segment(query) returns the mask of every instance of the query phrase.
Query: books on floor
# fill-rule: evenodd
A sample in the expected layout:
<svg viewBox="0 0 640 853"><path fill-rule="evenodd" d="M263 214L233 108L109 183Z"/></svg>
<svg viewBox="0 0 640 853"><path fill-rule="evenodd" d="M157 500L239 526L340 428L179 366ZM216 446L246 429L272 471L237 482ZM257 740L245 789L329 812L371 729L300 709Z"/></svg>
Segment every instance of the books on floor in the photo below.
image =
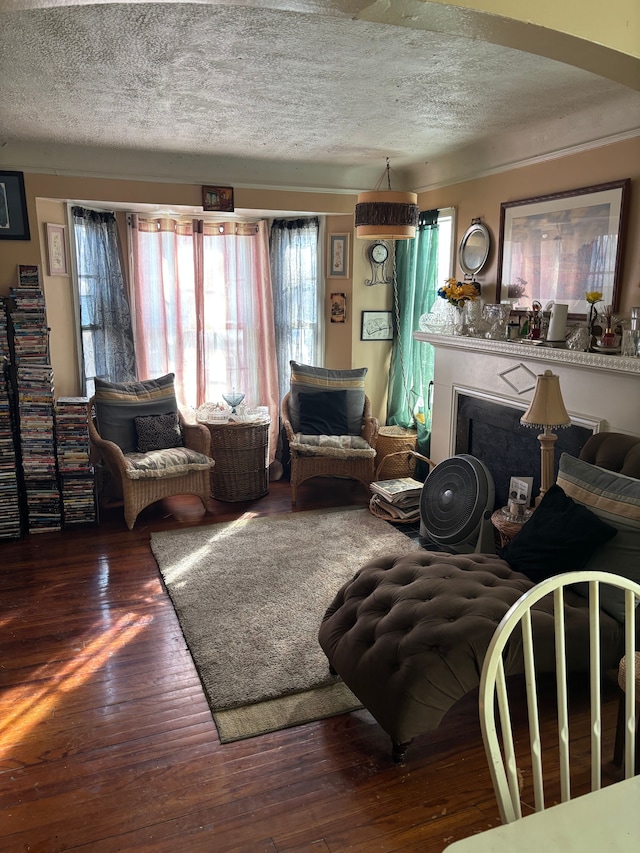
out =
<svg viewBox="0 0 640 853"><path fill-rule="evenodd" d="M408 502L410 503L415 499L419 500L423 485L421 482L409 477L392 479L374 482L370 484L371 491L375 494L379 494L387 501L397 505Z"/></svg>
<svg viewBox="0 0 640 853"><path fill-rule="evenodd" d="M420 515L420 500L423 484L411 477L406 477L382 481L372 482L370 488L373 494L370 500L370 509L376 515L384 517L391 521L409 522L418 520Z"/></svg>

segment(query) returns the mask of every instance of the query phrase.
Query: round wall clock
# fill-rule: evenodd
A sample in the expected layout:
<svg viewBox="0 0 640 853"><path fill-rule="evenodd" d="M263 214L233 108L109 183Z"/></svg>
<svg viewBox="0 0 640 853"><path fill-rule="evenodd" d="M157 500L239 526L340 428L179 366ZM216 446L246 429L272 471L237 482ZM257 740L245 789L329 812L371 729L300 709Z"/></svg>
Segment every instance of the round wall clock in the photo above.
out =
<svg viewBox="0 0 640 853"><path fill-rule="evenodd" d="M371 280L364 281L366 285L371 285L381 283L387 283L391 280L385 275L385 266L389 258L390 252L389 247L386 242L380 241L373 241L367 248L367 256L371 266Z"/></svg>

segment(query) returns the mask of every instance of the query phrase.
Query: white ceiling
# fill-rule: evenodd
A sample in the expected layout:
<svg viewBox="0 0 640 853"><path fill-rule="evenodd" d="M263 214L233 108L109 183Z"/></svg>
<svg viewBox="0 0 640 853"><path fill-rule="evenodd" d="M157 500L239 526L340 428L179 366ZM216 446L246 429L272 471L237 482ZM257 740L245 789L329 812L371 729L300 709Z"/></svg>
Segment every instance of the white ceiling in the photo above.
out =
<svg viewBox="0 0 640 853"><path fill-rule="evenodd" d="M2 0L0 147L0 166L10 168L242 185L284 186L351 191L371 188L381 176L387 156L402 188L418 189L478 174L521 160L640 132L640 91L559 61L468 36L430 30L428 18L419 27L366 20L356 12L377 3L345 2L165 2L61 5L57 0L16 0ZM412 2L395 6L431 7L437 4Z"/></svg>

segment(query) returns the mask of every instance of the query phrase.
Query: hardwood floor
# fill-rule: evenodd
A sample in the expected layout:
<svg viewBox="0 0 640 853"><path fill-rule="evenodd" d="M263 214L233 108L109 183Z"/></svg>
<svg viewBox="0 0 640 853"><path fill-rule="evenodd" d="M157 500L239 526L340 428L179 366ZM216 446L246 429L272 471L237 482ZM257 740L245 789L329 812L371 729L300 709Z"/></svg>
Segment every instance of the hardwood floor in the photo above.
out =
<svg viewBox="0 0 640 853"><path fill-rule="evenodd" d="M150 531L210 523L236 517L246 511L262 514L291 511L289 484L272 482L268 496L251 504L215 504L215 515L204 515L197 499L183 498L150 507L141 514L132 533L125 529L121 507L103 512L100 526L26 537L19 541L0 543L1 657L0 730L0 850L10 853L149 851L156 853L261 853L441 851L451 842L499 823L481 740L475 694L468 696L449 713L437 731L413 743L404 768L391 763L389 739L365 710L222 746L192 662L148 544ZM360 485L343 481L317 481L301 487L298 510L367 502L367 495ZM611 755L617 698L613 683L604 701L606 754ZM585 754L589 726L583 714ZM614 781L618 772L608 766L607 772Z"/></svg>

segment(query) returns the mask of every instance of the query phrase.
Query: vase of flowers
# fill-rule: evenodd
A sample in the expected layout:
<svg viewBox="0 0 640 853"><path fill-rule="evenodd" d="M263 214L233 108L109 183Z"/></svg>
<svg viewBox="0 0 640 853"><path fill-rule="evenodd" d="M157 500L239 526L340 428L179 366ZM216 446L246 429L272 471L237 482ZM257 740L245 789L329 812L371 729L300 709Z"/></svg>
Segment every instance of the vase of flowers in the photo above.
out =
<svg viewBox="0 0 640 853"><path fill-rule="evenodd" d="M445 281L445 285L438 290L438 296L444 299L456 309L454 323L454 334L458 334L463 335L468 333L469 326L467 314L467 310L468 306L476 302L480 296L480 287L479 283L475 281L460 282L453 278L450 278Z"/></svg>
<svg viewBox="0 0 640 853"><path fill-rule="evenodd" d="M592 346L595 333L594 327L596 323L598 315L596 307L596 304L602 300L603 296L602 292L596 291L587 291L585 294L585 299L589 305L589 311L587 321L587 327L590 339L589 342L589 346Z"/></svg>

